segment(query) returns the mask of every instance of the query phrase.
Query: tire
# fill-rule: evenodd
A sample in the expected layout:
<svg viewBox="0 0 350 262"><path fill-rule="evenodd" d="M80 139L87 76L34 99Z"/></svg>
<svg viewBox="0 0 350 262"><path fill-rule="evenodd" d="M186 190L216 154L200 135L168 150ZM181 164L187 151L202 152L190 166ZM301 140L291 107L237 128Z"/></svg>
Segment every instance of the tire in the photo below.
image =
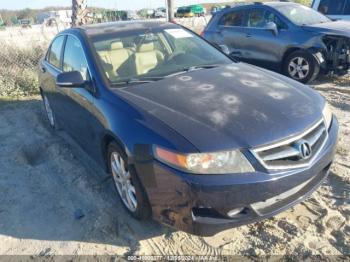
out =
<svg viewBox="0 0 350 262"><path fill-rule="evenodd" d="M114 142L111 142L108 147L107 157L108 165L108 170L112 177L113 182L116 192L120 199L125 209L135 218L140 220L144 220L149 218L151 214L151 208L147 196L143 187L136 173L136 171L133 167L128 165L127 156L118 144ZM116 158L120 158L121 160L119 164L128 174L129 182L127 182L121 170L117 171L118 169L115 163ZM120 184L120 178L123 177L125 180ZM136 200L136 206L132 205L132 203L134 204L133 200ZM124 190L123 187L123 183L124 185Z"/></svg>
<svg viewBox="0 0 350 262"><path fill-rule="evenodd" d="M59 129L58 126L54 112L49 101L48 97L42 92L41 94L43 102L45 112L46 116L46 117L51 128L55 130Z"/></svg>
<svg viewBox="0 0 350 262"><path fill-rule="evenodd" d="M305 84L316 79L319 74L320 70L320 65L316 58L310 53L306 51L299 50L294 52L287 56L283 63L283 73L287 76L295 80Z"/></svg>

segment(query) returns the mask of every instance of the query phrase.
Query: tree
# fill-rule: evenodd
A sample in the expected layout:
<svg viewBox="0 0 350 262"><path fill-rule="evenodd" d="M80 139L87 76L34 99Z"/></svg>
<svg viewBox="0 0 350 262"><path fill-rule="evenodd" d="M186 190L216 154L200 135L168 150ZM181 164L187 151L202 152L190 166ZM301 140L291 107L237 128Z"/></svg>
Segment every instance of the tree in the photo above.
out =
<svg viewBox="0 0 350 262"><path fill-rule="evenodd" d="M87 6L87 0L72 0L72 27L74 27L86 24L87 22L87 15L88 11Z"/></svg>

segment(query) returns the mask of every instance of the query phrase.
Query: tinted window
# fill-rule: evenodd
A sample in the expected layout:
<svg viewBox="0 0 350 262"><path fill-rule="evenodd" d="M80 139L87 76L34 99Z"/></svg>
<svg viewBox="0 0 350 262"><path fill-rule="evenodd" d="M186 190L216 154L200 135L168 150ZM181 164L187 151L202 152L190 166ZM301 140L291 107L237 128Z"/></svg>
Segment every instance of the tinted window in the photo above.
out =
<svg viewBox="0 0 350 262"><path fill-rule="evenodd" d="M265 11L262 9L257 9L249 11L248 16L247 26L250 27L260 28L264 28L266 25L266 21L264 15Z"/></svg>
<svg viewBox="0 0 350 262"><path fill-rule="evenodd" d="M248 27L257 28L265 28L269 22L273 22L277 25L278 29L286 29L287 27L275 14L269 11L266 11L262 9L255 9L250 11L249 10L247 24Z"/></svg>
<svg viewBox="0 0 350 262"><path fill-rule="evenodd" d="M346 2L344 10L344 15L350 15L350 0L346 1Z"/></svg>
<svg viewBox="0 0 350 262"><path fill-rule="evenodd" d="M81 46L80 41L75 38L71 36L68 36L65 47L64 57L63 64L63 71L66 72L75 71L79 71L81 74L84 80L88 80L88 72L86 60L84 54L84 52Z"/></svg>
<svg viewBox="0 0 350 262"><path fill-rule="evenodd" d="M51 45L48 58L49 63L53 65L58 68L60 68L60 64L61 60L60 55L61 57L61 52L64 40L64 36L60 36L56 38Z"/></svg>
<svg viewBox="0 0 350 262"><path fill-rule="evenodd" d="M270 22L273 22L277 25L278 29L286 29L288 28L286 24L284 22L283 23L279 17L278 17L273 13L269 11L267 11L266 10L265 15L266 24Z"/></svg>
<svg viewBox="0 0 350 262"><path fill-rule="evenodd" d="M222 18L220 22L220 25L229 26L241 26L243 25L244 15L244 11L234 11L236 12L231 12L227 14L225 14Z"/></svg>
<svg viewBox="0 0 350 262"><path fill-rule="evenodd" d="M342 15L343 13L344 8L345 0L321 0L320 3L318 10L320 12L324 14L331 15Z"/></svg>

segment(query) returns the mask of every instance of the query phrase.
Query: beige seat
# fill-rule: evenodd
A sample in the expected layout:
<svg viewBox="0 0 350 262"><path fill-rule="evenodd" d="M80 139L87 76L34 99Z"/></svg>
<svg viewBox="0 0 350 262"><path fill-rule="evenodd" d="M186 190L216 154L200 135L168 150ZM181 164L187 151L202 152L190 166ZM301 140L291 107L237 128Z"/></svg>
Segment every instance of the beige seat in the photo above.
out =
<svg viewBox="0 0 350 262"><path fill-rule="evenodd" d="M160 51L156 50L155 49L154 44L155 43L151 42L140 45L136 53L135 54L135 63L136 71L137 75L141 75L146 73L157 66L158 65L164 60L164 56Z"/></svg>
<svg viewBox="0 0 350 262"><path fill-rule="evenodd" d="M114 42L112 42L111 45L109 53L110 60L113 67L114 72L118 72L118 69L129 59L132 54L131 50L123 47L123 43L118 41Z"/></svg>

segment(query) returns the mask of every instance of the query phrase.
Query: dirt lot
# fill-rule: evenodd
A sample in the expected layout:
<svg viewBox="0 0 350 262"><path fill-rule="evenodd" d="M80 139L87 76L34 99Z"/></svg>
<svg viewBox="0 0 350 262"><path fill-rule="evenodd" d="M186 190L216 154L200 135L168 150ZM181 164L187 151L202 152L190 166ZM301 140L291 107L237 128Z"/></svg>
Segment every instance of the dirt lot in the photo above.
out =
<svg viewBox="0 0 350 262"><path fill-rule="evenodd" d="M336 158L327 182L305 202L273 218L263 222L228 230L211 237L198 237L164 227L152 221L139 222L131 218L122 207L121 203L115 196L111 181L106 175L96 167L64 133L55 133L48 128L39 97L34 97L17 101L0 100L0 254L39 254L43 255L64 254L118 254L122 255L135 254L195 254L202 255L229 254L252 255L277 254L281 255L340 254L350 255L350 155L350 78L337 79L339 80L324 79L312 86L327 98L340 122L340 137Z"/></svg>
<svg viewBox="0 0 350 262"><path fill-rule="evenodd" d="M111 179L94 165L86 155L62 132L53 132L47 125L39 96L16 101L0 99L0 256L5 254L40 255L76 254L161 255L189 254L198 255L300 255L307 256L312 254L329 255L350 254L350 77L339 79L324 78L311 86L327 97L340 123L340 135L336 158L327 182L305 202L273 218L263 222L224 231L212 237L198 237L164 227L152 221L138 222L129 216L114 192ZM200 32L207 19L201 18L195 20L183 19L179 22ZM46 40L39 38L38 42Z"/></svg>

